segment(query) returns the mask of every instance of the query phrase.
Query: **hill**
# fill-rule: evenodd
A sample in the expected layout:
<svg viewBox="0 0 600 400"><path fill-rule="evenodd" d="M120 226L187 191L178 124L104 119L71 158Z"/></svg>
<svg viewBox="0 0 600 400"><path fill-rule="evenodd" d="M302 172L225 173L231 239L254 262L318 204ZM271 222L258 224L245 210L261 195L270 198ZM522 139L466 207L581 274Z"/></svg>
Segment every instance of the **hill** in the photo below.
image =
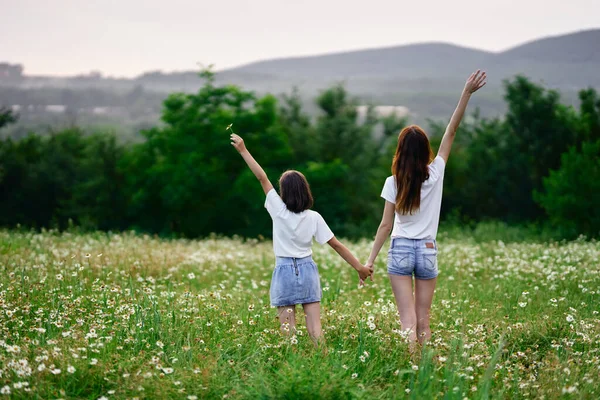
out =
<svg viewBox="0 0 600 400"><path fill-rule="evenodd" d="M319 91L335 83L343 82L351 93L368 102L383 105L405 106L409 108L414 121L421 123L427 118L447 118L455 105L457 93L461 88L467 75L475 68L485 69L490 77L486 90L474 100L474 105L481 107L483 116L497 115L505 112L502 97L502 81L520 73L549 87L559 89L567 103L577 103L577 90L588 86L600 88L600 28L535 40L500 52L490 52L444 43L424 43L311 56L265 60L217 72L217 82L239 85L259 93L288 94L293 86L298 87L310 112L312 101ZM83 121L88 110L105 107L112 118L109 124L119 123L137 126L156 122L161 101L167 93L178 91L194 92L203 84L195 71L164 73L160 71L147 72L133 79L103 77L100 73L66 78L22 75L22 65L0 64L0 105L16 105L37 111L49 105L63 104ZM35 120L47 123L44 116L37 115ZM22 121L27 122L30 118L24 115ZM26 132L25 128L14 127Z"/></svg>
<svg viewBox="0 0 600 400"><path fill-rule="evenodd" d="M491 84L497 83L518 73L526 74L536 80L543 80L549 87L566 88L588 86L600 86L600 45L600 29L596 29L540 39L497 53L489 52L442 43L428 43L314 56L270 60L253 63L221 72L222 79L238 82L244 74L265 74L267 79L294 80L299 84L316 78L319 82L337 80L371 79L375 91L379 82L401 81L412 81L417 83L414 88L418 90L425 82L452 79L458 79L462 82L463 76L474 68L480 67L489 71L492 77Z"/></svg>

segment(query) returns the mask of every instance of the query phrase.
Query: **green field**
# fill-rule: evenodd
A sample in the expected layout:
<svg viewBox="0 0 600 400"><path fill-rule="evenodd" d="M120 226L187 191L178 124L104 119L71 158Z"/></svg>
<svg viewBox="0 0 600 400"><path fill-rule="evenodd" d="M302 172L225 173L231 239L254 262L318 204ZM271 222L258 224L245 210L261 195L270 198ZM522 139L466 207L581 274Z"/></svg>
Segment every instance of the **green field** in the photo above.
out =
<svg viewBox="0 0 600 400"><path fill-rule="evenodd" d="M280 335L275 310L269 307L268 289L274 260L270 241L217 238L202 240L168 240L133 234L71 234L0 231L0 391L6 398L82 398L281 399L500 398L598 398L600 391L600 243L587 241L551 242L481 240L468 232L439 235L440 276L432 310L432 342L419 354L411 356L399 330L392 293L385 271L385 254L381 254L376 265L375 282L358 289L355 273L328 247L315 246L314 257L320 269L323 292L322 312L326 346L315 350L302 322L296 338ZM368 256L370 242L365 240L348 246L363 260Z"/></svg>

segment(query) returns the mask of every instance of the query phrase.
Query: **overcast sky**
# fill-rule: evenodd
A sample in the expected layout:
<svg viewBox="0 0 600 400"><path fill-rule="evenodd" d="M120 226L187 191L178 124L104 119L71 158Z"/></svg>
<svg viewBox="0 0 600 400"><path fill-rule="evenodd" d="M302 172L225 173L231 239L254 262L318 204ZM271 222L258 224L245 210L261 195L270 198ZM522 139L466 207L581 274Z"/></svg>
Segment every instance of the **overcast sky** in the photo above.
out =
<svg viewBox="0 0 600 400"><path fill-rule="evenodd" d="M220 69L269 58L315 54L429 41L444 41L471 47L497 51L540 37L600 27L600 0L447 0L428 1L372 0L363 1L343 0L118 0L0 0L0 60L24 64L28 74L68 75L98 70L112 76L134 76L144 71L161 69L166 71L195 69L198 62L213 63Z"/></svg>

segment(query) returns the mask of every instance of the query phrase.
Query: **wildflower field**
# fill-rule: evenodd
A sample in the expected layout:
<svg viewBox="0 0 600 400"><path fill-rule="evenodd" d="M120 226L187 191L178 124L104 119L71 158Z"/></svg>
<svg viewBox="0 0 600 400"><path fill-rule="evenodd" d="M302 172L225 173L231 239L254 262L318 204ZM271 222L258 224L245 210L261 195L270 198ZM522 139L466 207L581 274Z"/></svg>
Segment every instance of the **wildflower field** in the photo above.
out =
<svg viewBox="0 0 600 400"><path fill-rule="evenodd" d="M552 242L480 240L472 235L439 235L439 279L432 310L432 342L413 356L400 332L391 289L385 271L385 251L379 256L374 281L359 289L355 272L327 246L314 246L323 289L322 316L326 347L316 350L305 331L301 308L298 312L299 332L290 338L280 334L275 309L269 307L268 289L274 261L270 241L215 238L200 240L166 240L131 233L107 234L44 233L0 231L0 398L65 398L281 399L498 398L599 398L600 394L600 243L591 241ZM348 245L364 261L370 249L369 240Z"/></svg>

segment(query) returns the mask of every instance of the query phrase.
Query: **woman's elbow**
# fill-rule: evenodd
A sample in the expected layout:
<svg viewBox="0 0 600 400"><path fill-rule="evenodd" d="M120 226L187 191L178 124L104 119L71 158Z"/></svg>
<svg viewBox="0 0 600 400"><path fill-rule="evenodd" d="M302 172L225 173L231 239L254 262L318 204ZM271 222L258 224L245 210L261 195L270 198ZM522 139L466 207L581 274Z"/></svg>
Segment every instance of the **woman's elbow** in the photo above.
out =
<svg viewBox="0 0 600 400"><path fill-rule="evenodd" d="M265 183L269 181L268 177L265 172L261 174L257 175L257 178L260 183Z"/></svg>
<svg viewBox="0 0 600 400"><path fill-rule="evenodd" d="M379 228L379 232L385 233L388 234L391 232L393 225L392 223L386 222L381 222Z"/></svg>

